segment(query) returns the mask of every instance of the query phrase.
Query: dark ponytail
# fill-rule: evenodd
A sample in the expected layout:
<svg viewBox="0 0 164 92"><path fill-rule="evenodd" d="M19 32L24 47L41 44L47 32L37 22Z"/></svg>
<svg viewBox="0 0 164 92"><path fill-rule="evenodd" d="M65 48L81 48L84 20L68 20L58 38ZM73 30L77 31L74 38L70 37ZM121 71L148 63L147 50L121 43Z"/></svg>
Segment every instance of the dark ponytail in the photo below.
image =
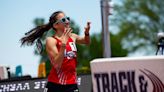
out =
<svg viewBox="0 0 164 92"><path fill-rule="evenodd" d="M29 32L25 33L25 36L20 39L21 43L21 45L33 45L33 44L36 39L39 40L40 40L40 39L44 33L52 28L55 30L55 28L53 28L53 22L54 24L57 20L56 16L60 13L64 13L61 11L56 11L58 12L54 12L51 16L49 20L49 23L44 25L38 26L37 27L30 30Z"/></svg>
<svg viewBox="0 0 164 92"><path fill-rule="evenodd" d="M24 34L26 35L22 38L21 39L21 44L23 45L27 44L25 45L32 45L36 39L40 39L44 33L44 32L48 31L51 27L51 25L49 23L41 26L36 26L38 27L34 28L28 32Z"/></svg>

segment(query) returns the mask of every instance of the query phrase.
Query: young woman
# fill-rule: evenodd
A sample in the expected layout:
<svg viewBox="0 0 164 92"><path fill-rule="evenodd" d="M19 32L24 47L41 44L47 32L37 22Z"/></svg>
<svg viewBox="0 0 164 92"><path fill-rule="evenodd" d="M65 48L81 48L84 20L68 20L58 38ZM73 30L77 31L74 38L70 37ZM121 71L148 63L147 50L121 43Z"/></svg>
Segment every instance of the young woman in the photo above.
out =
<svg viewBox="0 0 164 92"><path fill-rule="evenodd" d="M43 34L45 32L52 28L53 30L54 28L55 34L51 37L47 37L46 42L46 50L47 52L52 65L53 66L48 77L48 82L46 88L46 92L79 92L77 87L77 83L76 81L77 77L76 73L77 55L77 49L75 43L80 44L90 44L90 38L89 34L90 26L90 22L87 22L87 24L84 30L84 35L83 37L76 34L72 33L72 29L70 27L70 18L65 15L64 12L60 11L57 11L52 14L49 20L49 23L45 25L39 26L33 29L24 35L26 36L21 39L22 44L32 45L35 41L36 40L40 38Z"/></svg>

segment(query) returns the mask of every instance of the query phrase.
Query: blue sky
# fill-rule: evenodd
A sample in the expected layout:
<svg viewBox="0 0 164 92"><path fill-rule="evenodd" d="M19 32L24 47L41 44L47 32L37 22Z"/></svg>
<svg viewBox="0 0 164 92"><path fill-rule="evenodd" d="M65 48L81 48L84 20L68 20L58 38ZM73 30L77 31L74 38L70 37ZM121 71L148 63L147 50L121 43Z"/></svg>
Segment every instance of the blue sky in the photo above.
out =
<svg viewBox="0 0 164 92"><path fill-rule="evenodd" d="M36 77L37 75L37 71L39 60L39 56L34 55L33 50L34 52L34 46L28 47L29 46L21 47L20 46L20 41L19 43L20 38L24 35L24 33L28 31L32 28L34 27L33 20L36 18L44 18L46 23L47 23L50 16L54 11L61 10L65 12L67 16L70 16L80 27L81 31L83 31L84 27L85 26L87 21L91 21L91 33L100 33L101 27L101 17L100 4L100 0L1 0L0 7L0 36L0 43L1 41L0 50L0 66L8 66L10 67L12 72L15 72L15 67L18 65L22 65L23 69L23 75L27 75L28 74L32 75L32 77Z"/></svg>

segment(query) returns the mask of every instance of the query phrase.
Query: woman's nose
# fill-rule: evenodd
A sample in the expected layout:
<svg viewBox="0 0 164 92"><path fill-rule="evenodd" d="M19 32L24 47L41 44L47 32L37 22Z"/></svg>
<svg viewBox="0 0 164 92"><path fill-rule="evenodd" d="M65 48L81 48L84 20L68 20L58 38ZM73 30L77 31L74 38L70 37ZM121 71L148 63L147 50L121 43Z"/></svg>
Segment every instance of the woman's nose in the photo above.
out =
<svg viewBox="0 0 164 92"><path fill-rule="evenodd" d="M70 22L67 18L65 23L70 23Z"/></svg>

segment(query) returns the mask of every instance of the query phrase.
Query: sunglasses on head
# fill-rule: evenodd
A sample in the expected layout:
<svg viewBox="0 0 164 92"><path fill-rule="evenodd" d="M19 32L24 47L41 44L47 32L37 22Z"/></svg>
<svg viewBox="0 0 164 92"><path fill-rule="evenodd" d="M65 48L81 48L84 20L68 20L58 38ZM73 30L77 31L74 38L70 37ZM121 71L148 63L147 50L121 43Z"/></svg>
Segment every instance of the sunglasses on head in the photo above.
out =
<svg viewBox="0 0 164 92"><path fill-rule="evenodd" d="M66 23L66 21L69 21L70 23L70 17L64 17L60 19L55 22L55 24L61 22L62 23Z"/></svg>

